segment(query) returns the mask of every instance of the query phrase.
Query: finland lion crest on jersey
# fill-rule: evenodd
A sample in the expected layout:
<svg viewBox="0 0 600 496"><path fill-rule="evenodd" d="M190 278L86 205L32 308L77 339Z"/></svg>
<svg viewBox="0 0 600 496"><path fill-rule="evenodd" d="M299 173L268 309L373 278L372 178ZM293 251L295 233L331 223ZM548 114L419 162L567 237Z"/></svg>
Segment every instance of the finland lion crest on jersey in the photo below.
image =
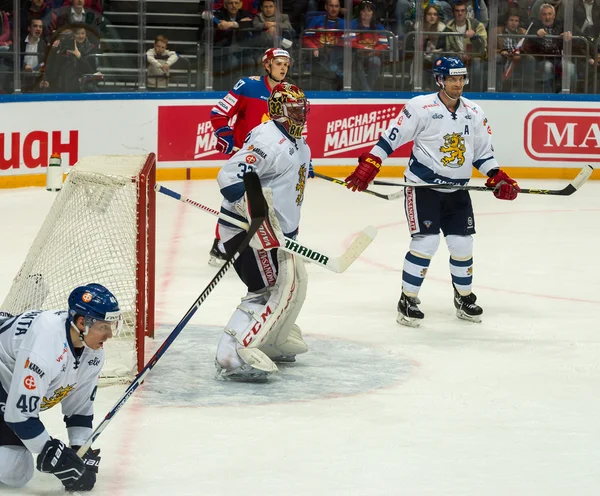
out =
<svg viewBox="0 0 600 496"><path fill-rule="evenodd" d="M439 151L450 154L441 158L441 162L445 166L453 168L457 168L463 165L465 161L464 154L466 150L464 137L457 133L451 133L444 135L444 145L439 148Z"/></svg>

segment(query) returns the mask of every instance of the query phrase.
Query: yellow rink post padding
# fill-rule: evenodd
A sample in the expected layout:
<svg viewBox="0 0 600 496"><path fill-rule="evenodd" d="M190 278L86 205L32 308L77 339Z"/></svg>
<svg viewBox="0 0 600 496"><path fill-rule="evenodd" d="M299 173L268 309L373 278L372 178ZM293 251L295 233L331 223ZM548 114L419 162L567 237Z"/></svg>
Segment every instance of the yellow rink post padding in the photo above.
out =
<svg viewBox="0 0 600 496"><path fill-rule="evenodd" d="M510 176L516 179L557 179L572 180L579 172L581 168L552 168L530 167L503 167L504 171ZM180 180L192 180L215 179L219 170L218 166L208 168L170 168L157 170L157 181ZM46 180L46 174L31 174L27 175L0 176L0 188L13 188L39 186L45 186ZM343 178L348 176L354 170L354 166L322 166L316 165L315 170L326 175ZM404 171L404 167L384 166L377 178L402 178ZM590 179L600 180L600 166L593 171ZM484 177L475 170L473 177ZM596 167L597 164L590 164Z"/></svg>

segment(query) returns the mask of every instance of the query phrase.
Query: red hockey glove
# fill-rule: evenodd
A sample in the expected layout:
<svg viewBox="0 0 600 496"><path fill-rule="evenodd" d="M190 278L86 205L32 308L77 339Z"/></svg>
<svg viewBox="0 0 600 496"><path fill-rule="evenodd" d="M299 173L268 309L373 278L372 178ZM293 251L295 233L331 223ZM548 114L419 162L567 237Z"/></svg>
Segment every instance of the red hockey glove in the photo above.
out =
<svg viewBox="0 0 600 496"><path fill-rule="evenodd" d="M347 188L352 189L352 191L364 191L375 177L378 173L381 167L381 160L376 156L370 153L363 153L359 158L359 164L353 173L346 178Z"/></svg>
<svg viewBox="0 0 600 496"><path fill-rule="evenodd" d="M230 126L226 126L216 130L214 133L217 138L216 148L220 153L227 154L232 154L234 146L233 130Z"/></svg>
<svg viewBox="0 0 600 496"><path fill-rule="evenodd" d="M505 172L500 169L496 173L496 174L488 178L485 185L494 189L493 193L496 198L504 200L514 200L517 196L520 189L516 181L508 176Z"/></svg>

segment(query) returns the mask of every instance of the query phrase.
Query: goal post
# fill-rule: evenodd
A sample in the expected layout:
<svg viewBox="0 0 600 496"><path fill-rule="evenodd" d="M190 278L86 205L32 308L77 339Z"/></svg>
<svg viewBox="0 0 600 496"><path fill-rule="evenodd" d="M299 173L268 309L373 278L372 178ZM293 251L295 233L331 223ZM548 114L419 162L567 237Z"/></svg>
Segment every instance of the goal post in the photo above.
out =
<svg viewBox="0 0 600 496"><path fill-rule="evenodd" d="M61 190L57 195L0 309L16 315L30 309L66 309L68 295L77 286L94 282L104 285L117 297L123 314L124 324L121 334L104 343L106 360L102 373L105 382L128 380L144 367L145 336L154 337L155 250L156 219L155 210L156 155L152 153L145 155L114 155L83 157L69 172Z"/></svg>

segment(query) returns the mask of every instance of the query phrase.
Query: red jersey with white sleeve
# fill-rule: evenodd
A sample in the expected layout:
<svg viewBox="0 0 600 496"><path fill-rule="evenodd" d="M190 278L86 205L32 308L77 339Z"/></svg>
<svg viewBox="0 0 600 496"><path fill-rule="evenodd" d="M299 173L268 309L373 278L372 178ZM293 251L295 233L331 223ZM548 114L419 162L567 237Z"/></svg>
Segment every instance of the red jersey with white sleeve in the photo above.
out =
<svg viewBox="0 0 600 496"><path fill-rule="evenodd" d="M272 92L268 84L267 77L252 76L240 79L229 93L212 108L210 118L214 131L226 126L232 126L234 134L234 147L238 149L242 148L245 139L249 132L260 124L269 120L267 101Z"/></svg>

